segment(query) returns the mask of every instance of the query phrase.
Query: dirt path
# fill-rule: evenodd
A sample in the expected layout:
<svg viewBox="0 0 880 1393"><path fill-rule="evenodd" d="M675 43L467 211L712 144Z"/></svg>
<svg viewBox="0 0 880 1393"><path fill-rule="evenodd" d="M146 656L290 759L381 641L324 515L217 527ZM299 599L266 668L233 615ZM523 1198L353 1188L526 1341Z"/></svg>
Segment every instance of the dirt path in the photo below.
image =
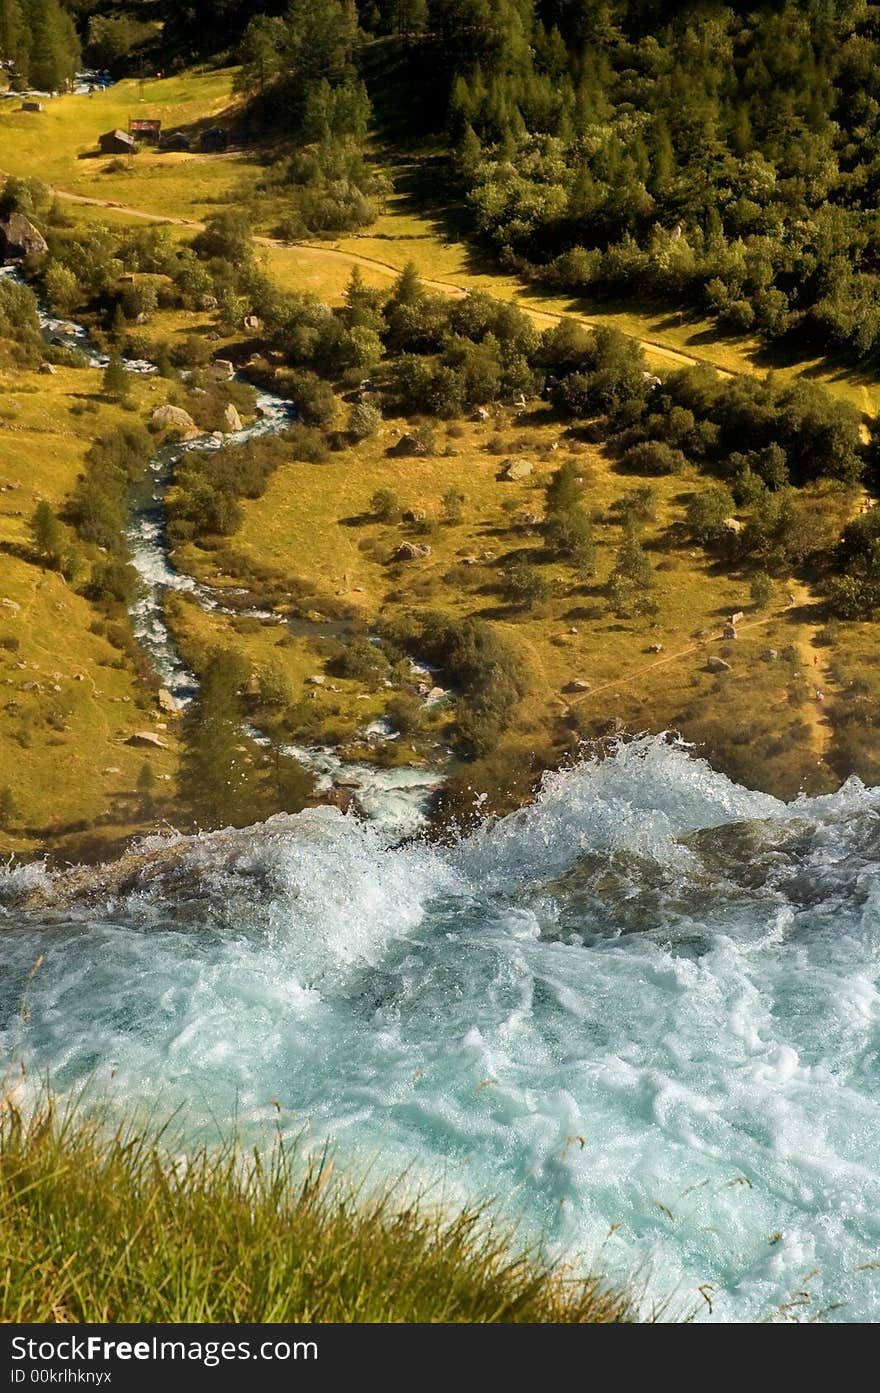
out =
<svg viewBox="0 0 880 1393"><path fill-rule="evenodd" d="M711 645L725 642L723 631L706 638L646 663L596 686L566 704L571 711L605 692L635 681L656 669L706 651ZM801 624L795 642L803 661L803 675L815 691L826 692L827 668L822 649L814 647L818 624ZM795 597L787 605L761 618L739 621L737 632L741 634L775 623L782 618L793 619L795 610L814 605L815 599L807 586L800 581L787 581L788 594ZM831 742L831 725L823 711L822 703L812 698L802 715L812 730L817 758L823 759Z"/></svg>
<svg viewBox="0 0 880 1393"><path fill-rule="evenodd" d="M264 236L254 236L254 245L283 253L288 252L297 257L330 261L372 270L394 280L400 275L400 269L378 259L335 248L307 243L292 243ZM51 194L65 201L121 212L129 216L160 224L185 227L195 232L203 230L205 225L200 221L157 214L121 203L68 192L54 187ZM704 360L673 349L653 340L636 339L641 348L654 357L679 367L696 366ZM536 308L518 295L513 301L538 324L549 328L566 318L574 318L588 327L596 327L595 321L576 314L565 315ZM420 283L428 289L452 298L463 298L470 293L469 288L452 282L422 277ZM729 378L736 374L716 367L719 376Z"/></svg>
<svg viewBox="0 0 880 1393"><path fill-rule="evenodd" d="M818 758L823 758L827 755L833 736L833 728L824 707L831 679L828 668L828 650L816 644L821 626L808 621L800 624L795 646L801 657L803 676L810 690L810 697L801 709L801 714L811 730L813 744ZM814 603L814 598L806 584L792 581L789 586L799 608L807 608Z"/></svg>

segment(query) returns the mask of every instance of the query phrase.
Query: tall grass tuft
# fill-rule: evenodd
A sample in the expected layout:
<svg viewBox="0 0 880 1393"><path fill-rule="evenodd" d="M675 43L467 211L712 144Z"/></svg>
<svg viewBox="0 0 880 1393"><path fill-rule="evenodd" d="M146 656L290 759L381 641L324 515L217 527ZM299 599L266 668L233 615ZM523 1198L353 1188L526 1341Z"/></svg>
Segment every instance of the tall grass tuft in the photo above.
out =
<svg viewBox="0 0 880 1393"><path fill-rule="evenodd" d="M9 1098L0 1113L0 1320L11 1322L619 1322L635 1319L629 1301L593 1278L579 1279L543 1263L536 1254L517 1250L478 1208L444 1215L387 1190L376 1196L337 1179L328 1157L308 1162L279 1140L268 1156L244 1152L234 1143L179 1155L163 1128L129 1122L115 1127L80 1106L61 1108L47 1100L27 1115Z"/></svg>

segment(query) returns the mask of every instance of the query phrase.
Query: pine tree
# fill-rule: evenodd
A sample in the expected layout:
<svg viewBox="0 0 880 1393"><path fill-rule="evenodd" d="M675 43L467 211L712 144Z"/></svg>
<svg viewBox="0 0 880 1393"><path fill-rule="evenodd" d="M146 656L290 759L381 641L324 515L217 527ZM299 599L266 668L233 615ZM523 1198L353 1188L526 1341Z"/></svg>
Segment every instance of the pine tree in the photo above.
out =
<svg viewBox="0 0 880 1393"><path fill-rule="evenodd" d="M53 510L45 500L41 500L36 506L29 525L35 548L43 560L54 567L58 567L63 545L63 530Z"/></svg>
<svg viewBox="0 0 880 1393"><path fill-rule="evenodd" d="M119 401L124 400L128 394L128 374L125 368L121 356L117 353L113 353L109 360L103 374L103 391L110 398Z"/></svg>

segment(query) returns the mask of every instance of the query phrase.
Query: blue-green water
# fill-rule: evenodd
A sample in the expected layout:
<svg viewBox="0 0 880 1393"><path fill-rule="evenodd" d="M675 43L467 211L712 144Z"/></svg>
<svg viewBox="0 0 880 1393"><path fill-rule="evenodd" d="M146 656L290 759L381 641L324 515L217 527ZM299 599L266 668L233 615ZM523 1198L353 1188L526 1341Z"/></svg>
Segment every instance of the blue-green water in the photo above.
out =
<svg viewBox="0 0 880 1393"><path fill-rule="evenodd" d="M233 1124L268 1140L276 1123L317 1143L329 1136L350 1165L435 1183L434 1198L489 1198L528 1235L541 1230L550 1249L637 1279L651 1300L674 1295L674 1309L708 1311L696 1287L712 1283L713 1319L764 1318L802 1291L810 1298L789 1313L847 1320L876 1318L880 1288L880 1076L878 992L880 793L852 781L835 796L788 805L735 786L683 750L657 739L624 745L615 757L552 776L536 806L484 828L455 847L393 846L379 829L324 808L243 831L180 840L122 887L103 888L20 868L6 875L0 1013L2 1055L65 1092L87 1079L122 1106L185 1103L184 1124L201 1135Z"/></svg>

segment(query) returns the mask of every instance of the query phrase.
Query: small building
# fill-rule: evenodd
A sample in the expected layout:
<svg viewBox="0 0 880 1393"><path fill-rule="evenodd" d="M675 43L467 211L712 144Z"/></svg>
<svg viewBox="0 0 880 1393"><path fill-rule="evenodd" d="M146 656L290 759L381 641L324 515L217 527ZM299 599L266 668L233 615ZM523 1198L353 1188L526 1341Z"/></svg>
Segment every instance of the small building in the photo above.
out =
<svg viewBox="0 0 880 1393"><path fill-rule="evenodd" d="M129 135L136 140L144 142L158 144L160 140L161 130L161 121L153 119L129 119Z"/></svg>
<svg viewBox="0 0 880 1393"><path fill-rule="evenodd" d="M130 154L136 151L136 143L132 136L118 128L104 134L99 137L99 146L102 152L108 154Z"/></svg>
<svg viewBox="0 0 880 1393"><path fill-rule="evenodd" d="M229 135L225 128L217 126L205 130L200 137L200 148L203 153L213 153L226 151L229 143Z"/></svg>
<svg viewBox="0 0 880 1393"><path fill-rule="evenodd" d="M42 113L45 107L41 101L33 99L25 99L22 103L22 111L27 112Z"/></svg>

